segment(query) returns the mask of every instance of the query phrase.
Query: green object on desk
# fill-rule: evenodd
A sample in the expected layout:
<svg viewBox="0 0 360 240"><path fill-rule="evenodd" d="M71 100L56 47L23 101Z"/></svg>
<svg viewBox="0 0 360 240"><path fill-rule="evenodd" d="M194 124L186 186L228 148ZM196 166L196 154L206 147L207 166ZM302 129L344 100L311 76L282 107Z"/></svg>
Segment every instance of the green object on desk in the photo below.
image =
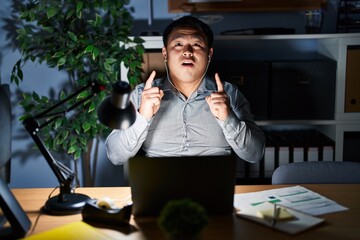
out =
<svg viewBox="0 0 360 240"><path fill-rule="evenodd" d="M174 238L179 237L194 237L198 236L207 225L209 220L208 221L208 216L204 208L199 204L189 199L181 199L177 200L172 200L167 203L164 207L161 212L158 220L158 224L163 231L169 236Z"/></svg>

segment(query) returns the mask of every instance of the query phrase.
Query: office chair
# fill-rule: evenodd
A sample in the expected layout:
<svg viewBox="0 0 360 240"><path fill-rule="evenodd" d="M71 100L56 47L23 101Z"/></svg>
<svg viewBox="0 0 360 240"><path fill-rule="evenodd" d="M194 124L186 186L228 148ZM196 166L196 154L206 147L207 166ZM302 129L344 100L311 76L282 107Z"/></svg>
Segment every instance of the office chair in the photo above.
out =
<svg viewBox="0 0 360 240"><path fill-rule="evenodd" d="M346 183L360 183L360 162L350 162L328 161L317 161L315 162L301 162L291 163L278 167L274 172L272 176L272 184L309 184L313 183L317 184Z"/></svg>
<svg viewBox="0 0 360 240"><path fill-rule="evenodd" d="M0 84L0 177L6 184L10 183L11 153L12 131L11 107L10 96L10 89L9 84Z"/></svg>

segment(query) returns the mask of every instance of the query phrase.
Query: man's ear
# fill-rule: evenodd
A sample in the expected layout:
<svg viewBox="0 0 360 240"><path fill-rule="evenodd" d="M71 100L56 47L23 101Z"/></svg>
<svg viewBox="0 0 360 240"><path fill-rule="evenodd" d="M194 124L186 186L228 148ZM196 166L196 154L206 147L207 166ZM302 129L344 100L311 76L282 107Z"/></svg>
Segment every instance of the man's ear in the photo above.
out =
<svg viewBox="0 0 360 240"><path fill-rule="evenodd" d="M165 47L163 47L162 50L162 54L164 58L164 60L167 60L167 51Z"/></svg>
<svg viewBox="0 0 360 240"><path fill-rule="evenodd" d="M209 54L208 55L209 59L208 60L210 61L213 55L213 48L210 48L209 50Z"/></svg>

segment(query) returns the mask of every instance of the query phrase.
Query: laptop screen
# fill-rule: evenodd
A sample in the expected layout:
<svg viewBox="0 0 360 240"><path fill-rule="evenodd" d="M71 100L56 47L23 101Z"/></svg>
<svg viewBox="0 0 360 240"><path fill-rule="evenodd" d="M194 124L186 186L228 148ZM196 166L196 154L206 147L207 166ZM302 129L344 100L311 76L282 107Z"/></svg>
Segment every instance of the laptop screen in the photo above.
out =
<svg viewBox="0 0 360 240"><path fill-rule="evenodd" d="M175 199L189 199L198 203L204 207L208 214L221 214L232 213L233 209L233 203L235 182L236 164L236 158L233 156L214 156L172 157L150 158L143 156L137 156L129 160L129 183L131 188L133 205L133 212L134 216L157 216L168 201Z"/></svg>

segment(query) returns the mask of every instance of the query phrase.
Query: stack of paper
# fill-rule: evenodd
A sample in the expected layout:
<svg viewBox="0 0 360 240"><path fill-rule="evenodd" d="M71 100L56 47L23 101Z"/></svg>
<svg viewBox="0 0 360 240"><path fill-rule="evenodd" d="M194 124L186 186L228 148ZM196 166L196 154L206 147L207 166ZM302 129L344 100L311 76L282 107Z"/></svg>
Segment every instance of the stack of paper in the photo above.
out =
<svg viewBox="0 0 360 240"><path fill-rule="evenodd" d="M234 207L238 210L237 215L257 222L291 234L296 234L319 224L325 220L313 216L340 211L347 210L347 208L319 194L301 186L294 186L249 193L239 194L235 194L234 199ZM264 216L264 213L269 212L273 214L274 204L281 207L285 208L288 213L292 216L287 219L280 219L274 224L274 219Z"/></svg>

